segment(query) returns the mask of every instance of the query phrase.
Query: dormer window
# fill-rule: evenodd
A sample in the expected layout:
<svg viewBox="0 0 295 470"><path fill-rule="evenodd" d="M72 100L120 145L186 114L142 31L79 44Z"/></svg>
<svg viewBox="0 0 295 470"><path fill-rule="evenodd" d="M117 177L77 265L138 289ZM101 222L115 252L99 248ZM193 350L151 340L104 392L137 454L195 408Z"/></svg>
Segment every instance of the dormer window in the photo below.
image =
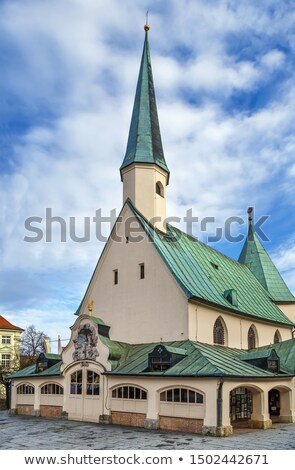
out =
<svg viewBox="0 0 295 470"><path fill-rule="evenodd" d="M274 359L268 359L267 364L267 369L272 372L278 372L278 360Z"/></svg>
<svg viewBox="0 0 295 470"><path fill-rule="evenodd" d="M224 292L224 296L227 301L232 305L237 307L238 306L238 302L237 291L234 289L229 289Z"/></svg>
<svg viewBox="0 0 295 470"><path fill-rule="evenodd" d="M35 373L41 373L56 364L61 360L61 356L57 354L45 353L40 353L36 361L36 366Z"/></svg>
<svg viewBox="0 0 295 470"><path fill-rule="evenodd" d="M280 369L279 358L275 350L273 348L268 358L267 359L267 368L269 371L274 373L278 373Z"/></svg>
<svg viewBox="0 0 295 470"><path fill-rule="evenodd" d="M168 352L164 346L160 345L158 345L154 350L153 352L149 354L149 370L152 371L164 371L170 368L171 366L171 360L172 354Z"/></svg>
<svg viewBox="0 0 295 470"><path fill-rule="evenodd" d="M48 368L48 361L44 353L40 353L39 357L38 357L36 365L37 373L42 372Z"/></svg>
<svg viewBox="0 0 295 470"><path fill-rule="evenodd" d="M161 195L159 196L164 197L164 188L161 182L158 181L156 184L156 194Z"/></svg>
<svg viewBox="0 0 295 470"><path fill-rule="evenodd" d="M268 370L270 372L275 373L279 373L280 369L280 359L275 350L276 349L260 349L262 350L257 350L244 353L240 354L240 359L249 363L264 370Z"/></svg>
<svg viewBox="0 0 295 470"><path fill-rule="evenodd" d="M180 361L187 355L187 351L185 349L167 346L165 346L162 344L158 344L154 349L148 356L148 367L147 371L152 371L159 372L164 371L168 369L176 364Z"/></svg>

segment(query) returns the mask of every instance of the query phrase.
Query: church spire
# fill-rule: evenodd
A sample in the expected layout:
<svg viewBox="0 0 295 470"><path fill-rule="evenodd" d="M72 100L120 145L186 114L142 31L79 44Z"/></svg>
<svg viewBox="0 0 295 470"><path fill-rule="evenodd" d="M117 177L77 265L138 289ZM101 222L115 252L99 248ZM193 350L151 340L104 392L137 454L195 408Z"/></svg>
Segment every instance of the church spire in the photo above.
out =
<svg viewBox="0 0 295 470"><path fill-rule="evenodd" d="M148 38L148 32L150 28L147 22L144 27L145 31L145 39L138 80L129 134L125 157L120 169L122 179L122 170L134 163L149 164L157 165L167 173L167 182L168 184L169 171L165 159L163 150L157 110L154 87L151 63Z"/></svg>
<svg viewBox="0 0 295 470"><path fill-rule="evenodd" d="M286 285L271 259L259 240L255 232L252 222L252 216L253 208L249 208L247 212L248 212L249 227L248 234L239 258L238 261L243 264L247 265L252 273L273 298L275 302L294 302L295 298Z"/></svg>

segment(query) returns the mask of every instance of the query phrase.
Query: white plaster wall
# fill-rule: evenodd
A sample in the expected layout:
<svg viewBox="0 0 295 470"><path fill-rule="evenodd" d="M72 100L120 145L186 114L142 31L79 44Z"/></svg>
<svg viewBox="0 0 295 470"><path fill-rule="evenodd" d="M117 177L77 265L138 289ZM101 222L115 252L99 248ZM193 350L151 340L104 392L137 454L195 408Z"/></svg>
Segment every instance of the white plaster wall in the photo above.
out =
<svg viewBox="0 0 295 470"><path fill-rule="evenodd" d="M214 378L165 378L133 377L128 377L128 385L138 386L147 390L147 419L158 419L162 404L160 404L160 393L167 388L176 388L180 387L192 389L204 395L205 407L197 405L191 412L192 414L186 417L204 419L204 426L216 426L216 404L218 383L218 379ZM114 388L117 386L122 386L126 384L123 377L108 376L109 388ZM177 416L173 407L170 407L171 416ZM111 394L109 396L108 405L109 409L112 402Z"/></svg>
<svg viewBox="0 0 295 470"><path fill-rule="evenodd" d="M146 414L147 410L147 400L124 399L122 399L112 398L111 401L111 410L113 411L130 412L138 413L142 413Z"/></svg>
<svg viewBox="0 0 295 470"><path fill-rule="evenodd" d="M123 204L128 197L140 212L150 221L158 215L162 220L152 224L163 231L165 231L165 227L163 223L166 218L166 189L167 173L162 170L158 167L154 165L145 165L141 164L138 166L132 165L123 170ZM157 195L155 190L156 184L159 180L162 183L164 191L164 197Z"/></svg>
<svg viewBox="0 0 295 470"><path fill-rule="evenodd" d="M133 343L154 342L188 339L188 331L187 299L186 298L158 253L143 231L133 236L141 236L143 241L126 243L125 222L127 218L134 216L126 205L122 214L124 223L118 224L117 235L121 241L110 241L103 255L95 272L93 279L82 306L81 313L87 313L88 300L94 300L93 315L104 320L107 325L111 326L110 339ZM139 266L142 262L145 266L145 279L140 279L139 272ZM114 286L114 270L118 270L119 283Z"/></svg>
<svg viewBox="0 0 295 470"><path fill-rule="evenodd" d="M289 319L295 324L295 303L291 304L286 304L276 303L276 304Z"/></svg>
<svg viewBox="0 0 295 470"><path fill-rule="evenodd" d="M248 330L254 324L258 335L258 346L268 345L273 343L275 331L278 329L281 335L282 341L292 338L291 327L284 327L274 323L272 324L228 313L222 310L214 309L204 305L193 302L189 302L189 339L206 343L213 344L213 328L216 320L220 315L226 324L227 332L227 346L234 348L248 349Z"/></svg>

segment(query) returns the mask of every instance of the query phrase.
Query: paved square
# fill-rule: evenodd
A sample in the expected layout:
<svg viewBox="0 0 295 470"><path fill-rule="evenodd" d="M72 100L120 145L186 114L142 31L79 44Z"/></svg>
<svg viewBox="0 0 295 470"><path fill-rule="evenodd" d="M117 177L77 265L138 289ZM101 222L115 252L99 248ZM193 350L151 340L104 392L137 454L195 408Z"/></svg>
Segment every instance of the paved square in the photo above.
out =
<svg viewBox="0 0 295 470"><path fill-rule="evenodd" d="M108 425L102 425L72 421L28 417L22 416L10 417L7 411L1 411L0 416L0 449L30 450L43 449L70 450L74 449L85 450L89 449L100 450L126 449L157 450L189 449L200 450L246 449L253 450L270 450L295 449L295 424L283 425L278 428L267 430L259 430L251 432L241 432L231 437L225 438L219 438L174 432L156 431L149 431L144 429L123 427Z"/></svg>

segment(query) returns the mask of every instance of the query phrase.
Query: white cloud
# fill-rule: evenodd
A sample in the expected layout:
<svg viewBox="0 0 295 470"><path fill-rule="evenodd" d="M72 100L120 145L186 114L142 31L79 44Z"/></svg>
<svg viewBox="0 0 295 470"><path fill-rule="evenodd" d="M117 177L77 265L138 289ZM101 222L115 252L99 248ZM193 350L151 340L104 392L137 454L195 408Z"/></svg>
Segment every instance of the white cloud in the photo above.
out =
<svg viewBox="0 0 295 470"><path fill-rule="evenodd" d="M143 24L146 9L150 7L150 44L164 149L171 176L168 206L170 215L184 216L185 209L192 207L198 216L214 216L221 222L231 215L244 215L247 205L257 205L262 212L270 212L273 201L287 197L294 201L294 155L295 99L294 74L290 67L288 54L282 48L287 42L293 55L295 46L292 24L293 13L286 13L284 6L271 2L275 13L271 14L267 2L200 1L170 2L142 2L112 0L107 2L95 0L59 0L43 1L3 1L0 7L1 38L6 37L7 66L3 68L2 87L16 101L16 111L25 109L26 132L16 137L11 158L14 164L13 172L0 176L2 268L7 270L32 272L31 285L33 291L41 288L33 275L48 273L48 291L42 292L38 307L28 318L40 322L44 312L50 309L55 316L59 310L52 295L69 300L70 306L62 306L66 314L77 306L101 248L94 238L90 243L24 243L24 220L32 215L44 218L46 207L51 207L53 214L65 218L76 216L82 231L84 216L92 217L100 206L105 214L115 207L120 209L122 188L118 169L124 157L143 39ZM72 285L74 293L62 291L58 281L54 281L56 271L65 272L69 268L80 270ZM271 82L272 72L285 72L279 87ZM248 104L249 99L258 100L264 95L266 85L271 89L265 102ZM30 313L26 307L20 311L20 319L25 319ZM2 313L11 312L6 301ZM9 62L10 53L17 59ZM56 285L53 294L49 285Z"/></svg>

